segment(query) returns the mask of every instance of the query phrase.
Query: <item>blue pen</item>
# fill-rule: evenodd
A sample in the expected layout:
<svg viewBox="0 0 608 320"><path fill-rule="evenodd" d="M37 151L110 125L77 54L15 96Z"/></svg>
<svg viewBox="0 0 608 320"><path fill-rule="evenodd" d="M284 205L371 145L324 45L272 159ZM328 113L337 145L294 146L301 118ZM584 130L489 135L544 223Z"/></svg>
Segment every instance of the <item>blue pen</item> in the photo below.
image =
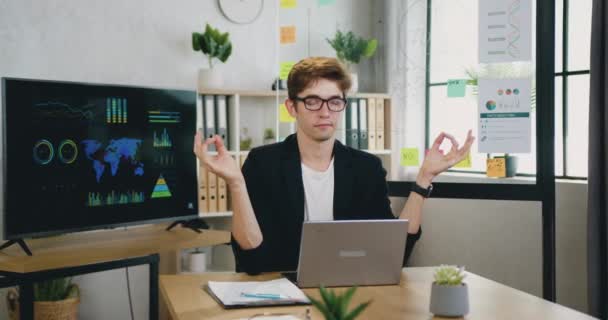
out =
<svg viewBox="0 0 608 320"><path fill-rule="evenodd" d="M275 294L257 293L248 293L242 292L241 295L243 297L255 298L266 299L276 300L281 299L281 296L279 294Z"/></svg>

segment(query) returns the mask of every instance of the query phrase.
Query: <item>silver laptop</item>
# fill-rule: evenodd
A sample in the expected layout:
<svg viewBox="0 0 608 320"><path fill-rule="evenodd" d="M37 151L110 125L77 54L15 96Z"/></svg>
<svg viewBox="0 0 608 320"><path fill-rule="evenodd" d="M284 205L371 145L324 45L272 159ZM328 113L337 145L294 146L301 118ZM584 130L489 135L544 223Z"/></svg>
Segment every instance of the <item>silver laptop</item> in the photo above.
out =
<svg viewBox="0 0 608 320"><path fill-rule="evenodd" d="M400 280L408 227L408 220L358 220L336 221L317 221L305 222L303 226L299 262L297 273L297 285L301 287L372 285L381 285L398 284Z"/></svg>

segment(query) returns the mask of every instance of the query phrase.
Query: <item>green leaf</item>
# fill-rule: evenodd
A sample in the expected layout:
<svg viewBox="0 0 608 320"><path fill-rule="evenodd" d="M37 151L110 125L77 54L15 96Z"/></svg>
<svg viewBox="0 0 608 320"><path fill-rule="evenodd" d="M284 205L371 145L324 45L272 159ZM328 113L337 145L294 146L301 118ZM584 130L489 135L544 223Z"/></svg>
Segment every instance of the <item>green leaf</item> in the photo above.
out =
<svg viewBox="0 0 608 320"><path fill-rule="evenodd" d="M218 36L217 41L220 45L223 45L227 43L228 41L229 34L227 33L225 33Z"/></svg>
<svg viewBox="0 0 608 320"><path fill-rule="evenodd" d="M322 286L319 288L320 294L321 296L325 305L330 306L331 306L332 302L331 296L330 295L328 291Z"/></svg>
<svg viewBox="0 0 608 320"><path fill-rule="evenodd" d="M368 41L365 49L362 55L369 58L373 56L377 48L377 45L378 43L376 39L373 39Z"/></svg>
<svg viewBox="0 0 608 320"><path fill-rule="evenodd" d="M351 300L353 296L357 289L357 286L349 288L343 295L341 306L341 307L343 311L343 314L346 314L346 311Z"/></svg>
<svg viewBox="0 0 608 320"><path fill-rule="evenodd" d="M362 304L361 304L355 308L352 312L343 318L342 320L352 320L356 318L361 313L371 304L371 300L367 302Z"/></svg>
<svg viewBox="0 0 608 320"><path fill-rule="evenodd" d="M325 305L319 301L309 296L310 297L308 297L311 302L323 315L327 320L331 320L329 319L335 320L333 316L329 311Z"/></svg>
<svg viewBox="0 0 608 320"><path fill-rule="evenodd" d="M228 45L223 46L223 51L219 56L219 60L224 63L225 63L230 56L232 51L232 47L231 43L226 44Z"/></svg>
<svg viewBox="0 0 608 320"><path fill-rule="evenodd" d="M333 300L331 308L331 312L337 319L341 319L343 315L341 311L341 304L342 298L340 295L336 295L334 291L332 289L331 294Z"/></svg>
<svg viewBox="0 0 608 320"><path fill-rule="evenodd" d="M200 33L194 32L192 34L192 46L194 51L201 51L201 44L200 39L202 36Z"/></svg>

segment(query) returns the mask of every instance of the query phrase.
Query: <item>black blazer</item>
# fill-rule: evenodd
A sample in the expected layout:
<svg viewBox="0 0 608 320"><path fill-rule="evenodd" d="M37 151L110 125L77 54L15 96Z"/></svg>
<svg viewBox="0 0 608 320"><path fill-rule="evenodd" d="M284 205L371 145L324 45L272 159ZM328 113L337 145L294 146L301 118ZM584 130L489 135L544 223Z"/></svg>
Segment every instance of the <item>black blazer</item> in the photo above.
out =
<svg viewBox="0 0 608 320"><path fill-rule="evenodd" d="M236 261L236 271L254 274L263 272L296 270L298 264L302 227L304 219L304 190L297 137L293 133L282 142L256 148L250 151L242 169L252 206L263 236L263 241L259 247L244 251L232 237L231 242ZM371 154L347 147L336 140L334 147L334 198L333 202L334 220L379 219L394 219L390 206L386 181L386 173L379 158ZM404 266L422 232L415 234L408 234L404 260Z"/></svg>

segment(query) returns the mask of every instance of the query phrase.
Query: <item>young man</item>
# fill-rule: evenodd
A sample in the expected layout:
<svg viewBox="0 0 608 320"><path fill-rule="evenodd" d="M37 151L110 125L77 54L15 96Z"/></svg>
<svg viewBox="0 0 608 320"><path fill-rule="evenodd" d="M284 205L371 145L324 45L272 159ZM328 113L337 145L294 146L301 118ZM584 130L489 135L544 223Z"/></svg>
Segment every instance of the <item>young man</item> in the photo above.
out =
<svg viewBox="0 0 608 320"><path fill-rule="evenodd" d="M377 157L367 153L347 147L335 139L335 131L342 112L347 106L345 93L350 89L351 81L343 66L334 58L313 57L302 60L293 67L288 78L288 97L285 102L286 107L291 115L296 118L297 132L279 143L255 148L250 152L241 172L236 162L228 153L221 139L217 136L203 141L200 132L195 135L194 152L206 168L226 180L231 192L233 213L232 224L232 245L235 256L237 272L258 273L263 272L296 270L298 263L302 224L307 220L393 219L387 190L386 173ZM460 148L454 137L444 133L439 135L426 156L416 180L418 193L411 193L399 218L409 220L409 226L404 265L421 233L421 214L424 197L434 177L460 161L466 156L474 139L469 131L465 145ZM439 147L446 137L451 141L452 149L444 156ZM215 144L218 154L214 157L207 154L209 144Z"/></svg>

